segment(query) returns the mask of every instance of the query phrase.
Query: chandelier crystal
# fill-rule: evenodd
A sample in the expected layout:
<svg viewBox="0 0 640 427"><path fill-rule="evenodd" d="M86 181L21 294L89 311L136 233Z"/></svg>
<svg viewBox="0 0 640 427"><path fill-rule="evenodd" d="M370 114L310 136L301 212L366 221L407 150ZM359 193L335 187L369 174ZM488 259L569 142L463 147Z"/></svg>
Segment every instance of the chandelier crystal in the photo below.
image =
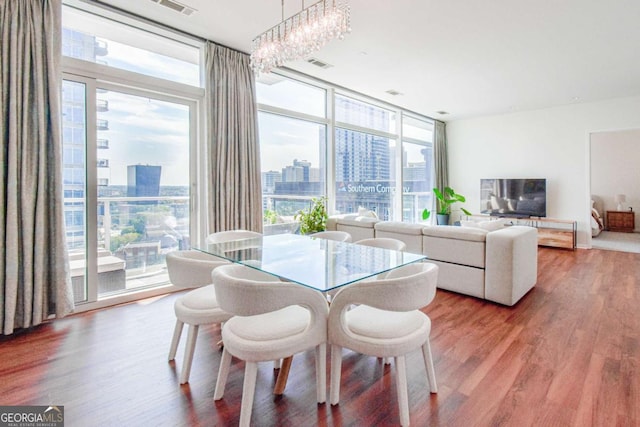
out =
<svg viewBox="0 0 640 427"><path fill-rule="evenodd" d="M282 0L282 6L283 14L281 23L271 28L255 38L253 42L251 56L251 65L254 71L258 74L262 72L269 73L273 68L281 66L286 62L303 58L323 47L327 42L333 39L343 39L345 35L351 31L350 24L350 9L347 0L322 0L304 9L304 0L303 1L303 9L298 13L284 20L284 0Z"/></svg>

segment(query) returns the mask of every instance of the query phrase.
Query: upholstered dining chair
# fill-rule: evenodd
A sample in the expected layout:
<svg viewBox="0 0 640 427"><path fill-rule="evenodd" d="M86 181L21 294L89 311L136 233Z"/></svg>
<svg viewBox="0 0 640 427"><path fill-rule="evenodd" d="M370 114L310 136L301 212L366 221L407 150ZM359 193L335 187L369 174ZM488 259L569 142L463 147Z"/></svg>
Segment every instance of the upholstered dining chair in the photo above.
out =
<svg viewBox="0 0 640 427"><path fill-rule="evenodd" d="M358 282L342 289L336 294L331 304L328 325L328 341L331 347L330 404L335 405L339 403L342 357L342 348L347 348L363 354L382 358L393 357L395 362L397 396L401 425L408 426L410 421L405 363L405 355L413 350L422 349L430 390L433 394L437 392L435 373L429 339L431 324L429 317L419 310L431 302L435 296L438 270L436 265L428 263L415 263L390 271L385 279L365 282ZM354 309L351 304L358 304Z"/></svg>
<svg viewBox="0 0 640 427"><path fill-rule="evenodd" d="M194 250L172 251L166 257L167 269L171 283L176 286L186 288L196 288L177 298L174 304L174 309L176 320L168 357L169 361L174 360L176 355L184 324L189 325L187 340L185 347L184 358L179 380L181 385L188 382L198 334L200 325L207 324L216 324L224 322L232 316L220 308L215 297L215 290L211 284L211 272L216 268L230 263L220 258ZM262 236L258 233L244 230L231 230L208 235L207 242L215 243Z"/></svg>
<svg viewBox="0 0 640 427"><path fill-rule="evenodd" d="M227 265L214 270L212 276L217 298L221 308L235 315L224 324L222 331L224 346L213 400L222 400L230 366L232 356L245 361L245 369L239 426L249 426L250 422L257 377L258 362L282 359L315 347L317 402L323 404L326 400L326 335L328 308L326 300L320 292L294 283L280 281L276 277L242 265Z"/></svg>
<svg viewBox="0 0 640 427"><path fill-rule="evenodd" d="M311 237L324 239L337 241L344 242L351 242L352 240L351 236L348 232L328 230L328 231L317 232L309 235Z"/></svg>
<svg viewBox="0 0 640 427"><path fill-rule="evenodd" d="M406 248L406 244L402 241L397 239L389 238L367 238L354 242L357 244L388 249L393 250L400 251L404 251Z"/></svg>

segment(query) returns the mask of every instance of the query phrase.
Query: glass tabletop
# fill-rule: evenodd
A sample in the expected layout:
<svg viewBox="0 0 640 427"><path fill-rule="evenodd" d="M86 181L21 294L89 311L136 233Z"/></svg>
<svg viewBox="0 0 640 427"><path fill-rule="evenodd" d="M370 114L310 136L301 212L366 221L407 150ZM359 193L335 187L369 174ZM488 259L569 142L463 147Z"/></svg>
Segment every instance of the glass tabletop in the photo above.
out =
<svg viewBox="0 0 640 427"><path fill-rule="evenodd" d="M325 292L393 269L411 263L426 259L424 255L386 249L292 234L280 234L206 245L195 249L278 276L283 279Z"/></svg>

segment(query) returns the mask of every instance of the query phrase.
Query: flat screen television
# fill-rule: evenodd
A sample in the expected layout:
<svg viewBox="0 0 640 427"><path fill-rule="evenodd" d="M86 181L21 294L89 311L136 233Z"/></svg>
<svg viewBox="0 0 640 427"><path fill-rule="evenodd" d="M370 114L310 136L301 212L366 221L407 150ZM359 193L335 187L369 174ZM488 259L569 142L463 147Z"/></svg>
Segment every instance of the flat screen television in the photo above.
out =
<svg viewBox="0 0 640 427"><path fill-rule="evenodd" d="M546 179L481 179L481 213L495 216L516 217L546 217Z"/></svg>

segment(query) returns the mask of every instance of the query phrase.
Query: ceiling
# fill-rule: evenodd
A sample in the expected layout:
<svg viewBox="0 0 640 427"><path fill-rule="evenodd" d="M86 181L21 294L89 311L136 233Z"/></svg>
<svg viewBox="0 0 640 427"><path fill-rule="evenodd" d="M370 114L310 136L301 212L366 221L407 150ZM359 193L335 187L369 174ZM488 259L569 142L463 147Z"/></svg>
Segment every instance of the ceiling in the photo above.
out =
<svg viewBox="0 0 640 427"><path fill-rule="evenodd" d="M290 62L287 67L428 116L445 121L630 96L640 95L640 1L636 0L393 0L350 0L352 32L344 40L331 42L312 56L330 64L331 68L323 69L303 61ZM253 38L281 21L281 0L177 0L197 11L189 17L147 0L102 0L102 2L184 31L248 53ZM285 18L300 11L302 1L285 0ZM388 89L402 94L395 96L387 94Z"/></svg>

